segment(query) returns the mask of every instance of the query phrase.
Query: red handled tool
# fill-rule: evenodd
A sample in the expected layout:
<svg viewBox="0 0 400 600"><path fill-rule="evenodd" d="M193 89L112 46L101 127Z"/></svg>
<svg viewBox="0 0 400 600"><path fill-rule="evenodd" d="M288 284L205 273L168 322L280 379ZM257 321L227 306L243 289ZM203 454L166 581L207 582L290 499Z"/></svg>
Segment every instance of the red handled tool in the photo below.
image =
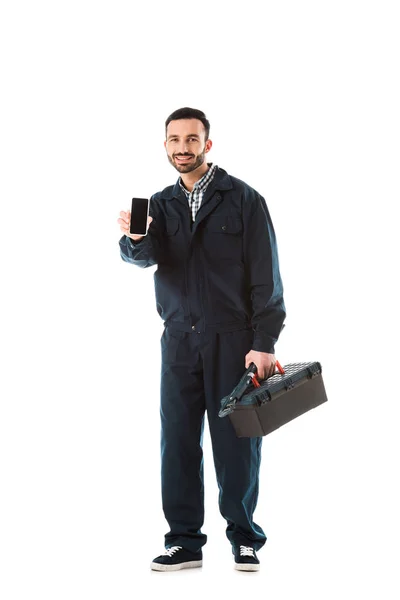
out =
<svg viewBox="0 0 400 600"><path fill-rule="evenodd" d="M248 390L249 385L252 383L257 389L260 385L257 375L257 367L252 361L237 385L229 396L224 397L221 402L221 410L218 416L224 416L232 411L234 406ZM276 366L280 374L284 375L284 370L278 361L276 361Z"/></svg>

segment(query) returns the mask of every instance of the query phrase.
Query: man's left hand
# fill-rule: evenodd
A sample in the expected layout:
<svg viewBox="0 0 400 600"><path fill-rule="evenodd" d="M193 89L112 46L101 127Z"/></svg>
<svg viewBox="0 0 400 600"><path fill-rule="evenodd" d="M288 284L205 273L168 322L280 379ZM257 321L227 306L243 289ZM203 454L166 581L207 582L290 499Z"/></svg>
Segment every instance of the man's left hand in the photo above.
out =
<svg viewBox="0 0 400 600"><path fill-rule="evenodd" d="M265 379L275 374L276 366L276 359L274 354L266 353L252 350L245 356L245 368L247 369L252 361L257 367L257 374L259 379Z"/></svg>

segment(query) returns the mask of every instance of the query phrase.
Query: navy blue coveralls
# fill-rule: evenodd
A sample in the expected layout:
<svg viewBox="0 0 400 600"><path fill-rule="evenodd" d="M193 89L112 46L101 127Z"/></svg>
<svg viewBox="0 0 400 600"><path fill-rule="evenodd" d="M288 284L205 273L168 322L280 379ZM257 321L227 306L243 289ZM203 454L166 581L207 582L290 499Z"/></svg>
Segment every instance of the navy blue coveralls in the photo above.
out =
<svg viewBox="0 0 400 600"><path fill-rule="evenodd" d="M163 510L170 529L165 538L165 548L178 545L195 552L206 543L207 537L201 530L204 519L204 490L202 441L205 411L208 418L214 462L219 490L219 509L227 524L226 534L233 547L241 545L252 546L257 550L265 544L266 537L263 529L252 520L257 503L262 438L237 438L229 418L218 418L221 399L232 391L245 371L245 356L251 349L272 354L285 318L285 310L275 234L264 198L244 182L227 174L223 169L219 168L206 191L193 223L187 199L178 182L151 197L150 214L153 218L146 237L136 243L124 235L119 242L122 259L142 267L158 265L154 275L157 309L165 325L161 340L161 469Z"/></svg>

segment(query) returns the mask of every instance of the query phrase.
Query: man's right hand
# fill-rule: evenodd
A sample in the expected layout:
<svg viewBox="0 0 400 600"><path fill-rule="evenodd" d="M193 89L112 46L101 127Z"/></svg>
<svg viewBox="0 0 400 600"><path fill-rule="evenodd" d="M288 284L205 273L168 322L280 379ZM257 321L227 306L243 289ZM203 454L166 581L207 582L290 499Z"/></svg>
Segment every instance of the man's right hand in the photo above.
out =
<svg viewBox="0 0 400 600"><path fill-rule="evenodd" d="M131 234L129 230L130 230L130 221L131 215L130 211L120 211L120 217L117 222L120 224L120 228L123 234L135 241L141 240L145 236L141 235ZM147 222L147 230L153 218L149 215Z"/></svg>

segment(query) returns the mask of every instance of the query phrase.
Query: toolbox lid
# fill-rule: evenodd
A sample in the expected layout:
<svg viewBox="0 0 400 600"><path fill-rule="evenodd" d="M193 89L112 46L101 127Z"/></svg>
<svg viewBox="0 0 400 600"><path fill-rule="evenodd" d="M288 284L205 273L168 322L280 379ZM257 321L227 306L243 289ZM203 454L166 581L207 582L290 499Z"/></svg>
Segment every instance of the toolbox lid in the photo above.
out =
<svg viewBox="0 0 400 600"><path fill-rule="evenodd" d="M267 379L259 381L260 387L255 388L244 394L238 402L241 406L255 405L259 405L272 400L283 391L287 391L314 377L322 374L322 368L320 362L305 362L301 363L291 363L283 366L285 372L283 375L278 373Z"/></svg>

